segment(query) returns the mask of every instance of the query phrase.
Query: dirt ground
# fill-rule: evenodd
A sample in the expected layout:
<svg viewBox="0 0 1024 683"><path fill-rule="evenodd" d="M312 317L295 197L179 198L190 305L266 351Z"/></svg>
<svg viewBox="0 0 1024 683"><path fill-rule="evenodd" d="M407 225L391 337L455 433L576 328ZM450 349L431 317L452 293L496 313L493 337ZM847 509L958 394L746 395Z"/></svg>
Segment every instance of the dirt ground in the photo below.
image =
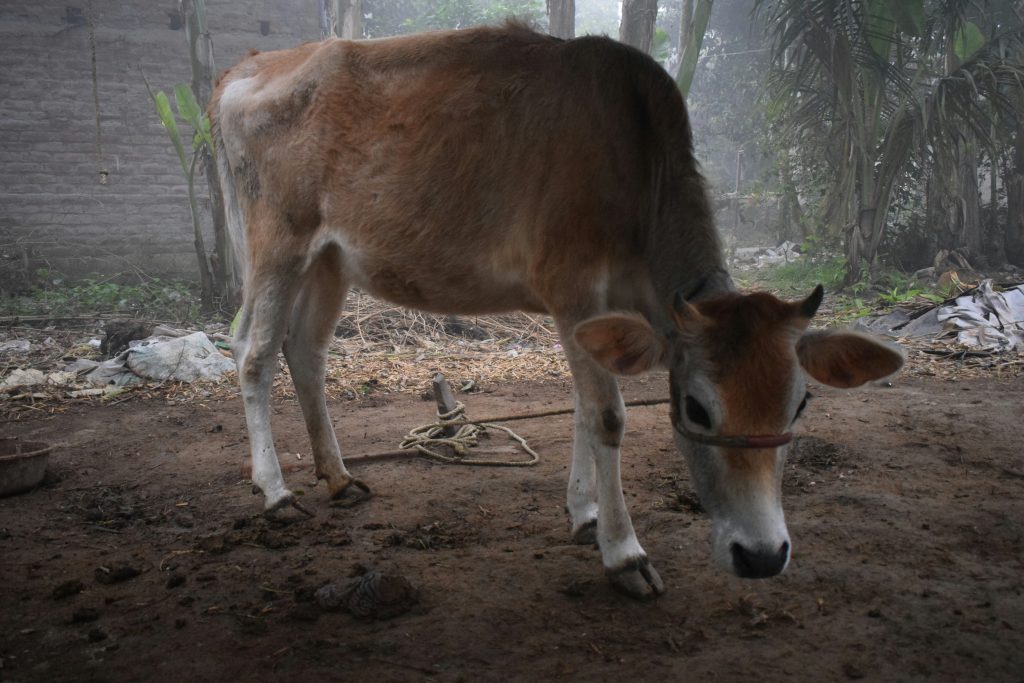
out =
<svg viewBox="0 0 1024 683"><path fill-rule="evenodd" d="M1020 379L997 381L904 377L889 388L875 386L849 393L818 387L787 465L784 498L795 552L788 572L776 579L751 583L725 575L709 561L709 525L692 496L684 463L673 447L665 405L629 409L623 464L625 490L640 539L668 586L666 594L653 603L636 603L609 588L595 548L571 545L563 505L572 427L570 415L511 423L542 456L535 468L479 468L445 465L420 458L350 465L377 496L352 508L329 507L323 486L315 489L304 427L295 400L275 400L277 442L288 480L316 517L267 520L245 478L246 438L240 401L170 402L165 398L74 408L61 415L6 424L3 433L68 445L54 452L47 484L29 493L0 500L0 681L129 680L603 681L618 680L877 680L1020 681L1024 667L1024 458L1020 440L1024 385ZM344 450L352 454L392 449L408 429L431 419L433 405L414 396L372 396L331 405ZM418 592L418 603L392 619L373 619L321 608L313 592L327 583L342 586L373 570L404 577ZM486 388L466 397L471 417L569 406L569 382L558 380ZM654 376L625 384L626 398L659 398L668 391L664 376ZM500 455L513 455L500 434L484 447Z"/></svg>

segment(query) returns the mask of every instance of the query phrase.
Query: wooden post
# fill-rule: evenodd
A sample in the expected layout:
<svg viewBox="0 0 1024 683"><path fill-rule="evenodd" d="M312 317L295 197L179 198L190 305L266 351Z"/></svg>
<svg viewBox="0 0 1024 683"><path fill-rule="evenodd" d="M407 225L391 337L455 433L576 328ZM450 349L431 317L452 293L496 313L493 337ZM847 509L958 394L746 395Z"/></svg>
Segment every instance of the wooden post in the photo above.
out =
<svg viewBox="0 0 1024 683"><path fill-rule="evenodd" d="M740 224L740 192L743 168L743 152L742 148L737 150L736 157L735 177L734 200L734 236L738 235Z"/></svg>
<svg viewBox="0 0 1024 683"><path fill-rule="evenodd" d="M441 373L437 373L432 380L432 387L437 407L438 414L446 414L456 409L457 403L449 384ZM453 437L458 430L454 427L450 426L444 428L443 432L446 437Z"/></svg>

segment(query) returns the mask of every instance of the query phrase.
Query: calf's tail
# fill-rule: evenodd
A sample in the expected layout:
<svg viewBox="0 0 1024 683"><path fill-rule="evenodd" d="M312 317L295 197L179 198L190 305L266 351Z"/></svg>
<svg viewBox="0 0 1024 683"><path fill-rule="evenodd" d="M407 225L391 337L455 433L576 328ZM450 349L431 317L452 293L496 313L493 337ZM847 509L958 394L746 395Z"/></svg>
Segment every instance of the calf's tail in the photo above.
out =
<svg viewBox="0 0 1024 683"><path fill-rule="evenodd" d="M215 160L223 198L226 224L230 244L231 258L244 287L246 278L248 255L246 244L246 231L231 162L224 142L221 118L219 91L212 99L208 114L211 122L211 130L214 143Z"/></svg>

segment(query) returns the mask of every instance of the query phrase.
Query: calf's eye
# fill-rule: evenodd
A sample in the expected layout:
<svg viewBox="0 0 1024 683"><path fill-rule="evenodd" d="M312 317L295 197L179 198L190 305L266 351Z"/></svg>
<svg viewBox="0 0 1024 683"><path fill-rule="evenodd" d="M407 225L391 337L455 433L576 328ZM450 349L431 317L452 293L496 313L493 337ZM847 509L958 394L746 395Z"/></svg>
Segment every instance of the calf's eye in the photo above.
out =
<svg viewBox="0 0 1024 683"><path fill-rule="evenodd" d="M687 418L692 422L705 428L710 429L711 425L710 417L706 409L693 397L688 395L685 399L685 408Z"/></svg>
<svg viewBox="0 0 1024 683"><path fill-rule="evenodd" d="M799 418L802 413L806 407L808 402L812 395L808 392L806 392L804 397L799 405L793 420L794 421Z"/></svg>

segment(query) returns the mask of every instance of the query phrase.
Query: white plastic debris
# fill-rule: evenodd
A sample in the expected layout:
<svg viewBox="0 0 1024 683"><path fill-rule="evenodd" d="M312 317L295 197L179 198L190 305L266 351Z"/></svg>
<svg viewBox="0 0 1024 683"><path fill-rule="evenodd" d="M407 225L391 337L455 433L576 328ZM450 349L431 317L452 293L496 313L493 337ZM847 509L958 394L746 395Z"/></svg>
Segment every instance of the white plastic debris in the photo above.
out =
<svg viewBox="0 0 1024 683"><path fill-rule="evenodd" d="M77 358L63 368L63 372L71 372L77 375L87 374L89 372L97 368L100 364L99 362L87 359Z"/></svg>
<svg viewBox="0 0 1024 683"><path fill-rule="evenodd" d="M1012 350L1024 345L1024 284L999 292L994 291L992 280L986 279L975 289L957 298L953 304L940 307L936 317L943 325L944 333L955 334L957 343L982 350Z"/></svg>
<svg viewBox="0 0 1024 683"><path fill-rule="evenodd" d="M951 301L946 302L913 317L904 311L897 310L883 316L863 318L855 324L854 328L894 337L921 338L953 341L966 347L987 351L1004 351L1024 349L1024 283L996 292L991 279L986 279L975 288Z"/></svg>
<svg viewBox="0 0 1024 683"><path fill-rule="evenodd" d="M221 354L204 332L197 332L186 336L174 338L159 336L132 342L132 346L114 358L101 364L89 373L88 378L94 384L125 386L153 379L191 382L201 379L214 379L235 368L235 362Z"/></svg>
<svg viewBox="0 0 1024 683"><path fill-rule="evenodd" d="M738 266L746 265L760 268L765 266L794 261L800 258L799 245L790 241L785 241L775 247L742 247L734 249L731 261Z"/></svg>
<svg viewBox="0 0 1024 683"><path fill-rule="evenodd" d="M15 339L7 341L0 342L0 353L23 353L28 352L31 348L31 344L29 340L25 339Z"/></svg>
<svg viewBox="0 0 1024 683"><path fill-rule="evenodd" d="M77 374L74 372L62 371L58 371L47 374L46 376L46 382L48 385L61 386L65 386L73 384L77 378Z"/></svg>
<svg viewBox="0 0 1024 683"><path fill-rule="evenodd" d="M37 369L15 369L3 380L2 389L11 389L19 387L30 387L39 385L44 383L46 379L45 373Z"/></svg>
<svg viewBox="0 0 1024 683"><path fill-rule="evenodd" d="M128 365L136 374L153 379L166 379L190 382L200 379L211 379L219 377L228 371L235 369L235 363L220 353L204 332L198 332L187 336L168 339L163 337L152 343L144 342L128 350Z"/></svg>

